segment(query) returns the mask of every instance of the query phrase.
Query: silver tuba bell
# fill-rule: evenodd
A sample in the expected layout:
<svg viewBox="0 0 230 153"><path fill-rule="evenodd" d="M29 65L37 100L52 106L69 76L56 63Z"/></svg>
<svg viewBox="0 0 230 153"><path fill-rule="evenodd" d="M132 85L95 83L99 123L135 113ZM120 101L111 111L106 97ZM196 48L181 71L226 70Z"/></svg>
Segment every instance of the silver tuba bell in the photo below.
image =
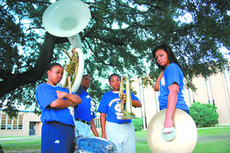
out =
<svg viewBox="0 0 230 153"><path fill-rule="evenodd" d="M66 78L70 77L72 85L71 83L72 92L76 92L78 89L80 85L82 78L84 66L84 60L83 53L81 49L81 42L80 37L78 33L84 29L88 24L90 20L91 16L90 10L89 9L86 4L79 0L59 0L48 7L45 11L43 15L42 22L46 30L51 34L58 37L67 37L71 44L72 48L76 48L75 50L77 54L78 58L78 64L73 64L77 66L74 66L74 68L71 60L76 59L74 54L73 53L69 53L69 57L70 57L67 62L71 68L71 71L70 69L66 67L64 73L61 83L63 87L67 87L68 85L68 79Z"/></svg>

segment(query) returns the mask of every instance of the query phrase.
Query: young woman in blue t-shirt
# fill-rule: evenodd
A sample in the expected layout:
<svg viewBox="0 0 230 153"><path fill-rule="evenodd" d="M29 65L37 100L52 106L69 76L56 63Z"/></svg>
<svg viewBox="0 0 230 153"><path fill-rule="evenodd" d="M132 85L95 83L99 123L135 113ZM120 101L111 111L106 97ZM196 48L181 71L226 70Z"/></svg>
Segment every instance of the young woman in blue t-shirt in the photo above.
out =
<svg viewBox="0 0 230 153"><path fill-rule="evenodd" d="M154 88L155 91L160 91L159 100L159 104L160 110L166 109L167 107L166 115L164 123L164 129L165 133L169 133L173 132L173 116L175 109L176 108L181 109L188 113L189 115L189 109L184 99L184 77L183 72L180 66L176 57L169 46L165 44L156 47L152 52L153 55L156 61L157 66L162 70L157 80L156 81Z"/></svg>
<svg viewBox="0 0 230 153"><path fill-rule="evenodd" d="M135 131L131 119L122 119L123 113L122 115L121 108L121 101L119 96L120 86L121 81L120 76L116 74L112 74L109 78L109 82L111 87L112 87L112 91L107 92L103 95L101 100L99 106L98 110L101 114L100 118L102 131L102 137L111 141L116 145L117 151L119 153L123 152L128 153L135 153ZM138 98L131 92L132 105L135 107L141 107L141 104Z"/></svg>
<svg viewBox="0 0 230 153"><path fill-rule="evenodd" d="M80 104L81 100L79 96L73 93L69 93L68 89L62 87L56 86L61 80L63 76L63 67L57 63L53 63L48 66L47 72L48 78L46 83L43 83L38 86L36 92L36 98L41 110L41 120L43 124L42 126L41 147L41 153L70 153L74 152L75 145L74 142L75 138L74 127L74 122L73 117L71 114L72 109L68 109L69 106L74 106Z"/></svg>

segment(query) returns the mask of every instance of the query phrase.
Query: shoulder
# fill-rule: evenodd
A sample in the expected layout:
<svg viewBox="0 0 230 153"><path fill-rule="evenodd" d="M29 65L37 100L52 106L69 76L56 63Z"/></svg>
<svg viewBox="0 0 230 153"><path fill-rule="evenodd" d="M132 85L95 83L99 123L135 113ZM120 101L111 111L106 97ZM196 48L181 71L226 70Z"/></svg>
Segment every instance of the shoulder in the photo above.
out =
<svg viewBox="0 0 230 153"><path fill-rule="evenodd" d="M175 63L170 63L168 67L166 68L170 68L179 69L181 68Z"/></svg>
<svg viewBox="0 0 230 153"><path fill-rule="evenodd" d="M165 73L170 72L168 73L178 71L182 71L178 65L174 63L172 63L168 65L164 72L167 72Z"/></svg>
<svg viewBox="0 0 230 153"><path fill-rule="evenodd" d="M111 91L104 93L102 97L102 98L106 98L111 97L113 96L113 92Z"/></svg>
<svg viewBox="0 0 230 153"><path fill-rule="evenodd" d="M108 95L112 94L112 91L109 91L103 94L104 95Z"/></svg>
<svg viewBox="0 0 230 153"><path fill-rule="evenodd" d="M37 90L39 89L48 88L53 88L53 86L49 85L46 83L42 83L38 85Z"/></svg>
<svg viewBox="0 0 230 153"><path fill-rule="evenodd" d="M48 84L46 83L42 83L37 86L39 87L48 86Z"/></svg>
<svg viewBox="0 0 230 153"><path fill-rule="evenodd" d="M55 86L55 89L58 90L69 93L69 89L59 86Z"/></svg>

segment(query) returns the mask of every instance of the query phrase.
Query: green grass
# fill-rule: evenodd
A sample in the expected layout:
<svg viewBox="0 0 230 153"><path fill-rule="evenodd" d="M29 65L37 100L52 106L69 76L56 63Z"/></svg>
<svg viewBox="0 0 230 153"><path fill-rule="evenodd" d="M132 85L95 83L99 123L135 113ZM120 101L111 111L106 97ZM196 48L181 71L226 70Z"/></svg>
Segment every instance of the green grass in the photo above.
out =
<svg viewBox="0 0 230 153"><path fill-rule="evenodd" d="M202 128L198 130L198 141L193 153L230 153L230 126L220 126L222 127L208 129Z"/></svg>
<svg viewBox="0 0 230 153"><path fill-rule="evenodd" d="M194 153L230 153L230 125L228 126L223 126L211 128L199 128L198 131L198 140L195 148L193 152ZM4 151L9 152L14 151L12 152L30 150L28 151L35 150L40 150L40 143L41 141L39 136L29 136L27 137L0 137L0 143L4 149ZM151 153L147 143L146 136L147 131L137 131L136 134L136 152L139 153ZM7 138L13 138L9 140Z"/></svg>
<svg viewBox="0 0 230 153"><path fill-rule="evenodd" d="M26 150L40 150L41 144L40 146L41 142L40 136L27 136L23 137L0 137L0 143L2 146L4 151L16 151L20 152ZM11 139L8 139L9 138Z"/></svg>
<svg viewBox="0 0 230 153"><path fill-rule="evenodd" d="M198 131L198 140L196 145L193 151L193 153L230 153L230 125L226 126L224 126L209 128L199 128ZM146 131L139 131L137 132L136 133L136 152L139 153L149 153L151 152L147 144L146 135Z"/></svg>

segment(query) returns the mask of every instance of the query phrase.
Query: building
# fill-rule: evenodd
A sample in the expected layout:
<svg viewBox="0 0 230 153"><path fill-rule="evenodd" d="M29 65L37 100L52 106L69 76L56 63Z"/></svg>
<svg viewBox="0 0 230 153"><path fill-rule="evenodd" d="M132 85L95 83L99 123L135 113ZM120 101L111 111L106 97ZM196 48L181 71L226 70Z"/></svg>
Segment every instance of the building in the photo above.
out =
<svg viewBox="0 0 230 153"><path fill-rule="evenodd" d="M41 135L41 128L42 124L40 121L40 116L33 113L34 112L28 111L20 111L17 117L10 118L8 115L1 110L0 111L0 137L11 136L22 136L37 135Z"/></svg>

